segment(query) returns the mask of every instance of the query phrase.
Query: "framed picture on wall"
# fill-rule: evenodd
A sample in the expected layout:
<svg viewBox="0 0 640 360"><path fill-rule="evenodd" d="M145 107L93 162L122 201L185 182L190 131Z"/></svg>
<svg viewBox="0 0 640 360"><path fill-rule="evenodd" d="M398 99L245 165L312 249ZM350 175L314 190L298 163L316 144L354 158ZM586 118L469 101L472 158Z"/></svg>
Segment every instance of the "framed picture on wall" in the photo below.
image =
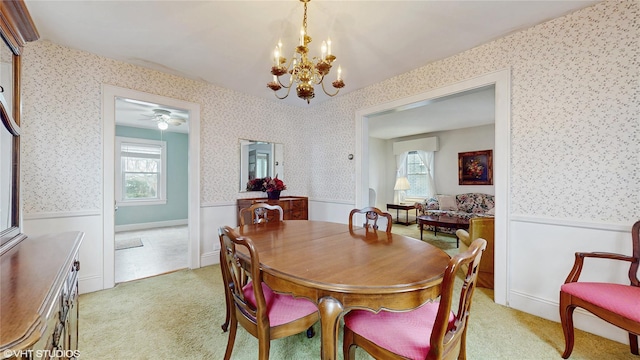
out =
<svg viewBox="0 0 640 360"><path fill-rule="evenodd" d="M493 168L492 159L492 150L482 150L484 151L466 152L458 153L458 169L459 185L493 185L492 172Z"/></svg>

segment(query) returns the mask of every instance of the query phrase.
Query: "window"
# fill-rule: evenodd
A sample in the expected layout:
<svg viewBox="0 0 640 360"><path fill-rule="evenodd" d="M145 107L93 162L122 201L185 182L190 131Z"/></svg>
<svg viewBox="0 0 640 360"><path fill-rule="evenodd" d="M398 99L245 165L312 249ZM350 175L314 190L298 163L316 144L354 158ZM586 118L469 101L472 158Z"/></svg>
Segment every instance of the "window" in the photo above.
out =
<svg viewBox="0 0 640 360"><path fill-rule="evenodd" d="M120 164L116 169L116 201L120 206L166 204L166 142L162 141L117 137L116 142L117 155L116 164Z"/></svg>
<svg viewBox="0 0 640 360"><path fill-rule="evenodd" d="M410 185L410 189L406 191L406 196L409 198L423 198L428 196L427 181L427 171L426 167L418 155L416 151L409 151L406 161L407 177Z"/></svg>

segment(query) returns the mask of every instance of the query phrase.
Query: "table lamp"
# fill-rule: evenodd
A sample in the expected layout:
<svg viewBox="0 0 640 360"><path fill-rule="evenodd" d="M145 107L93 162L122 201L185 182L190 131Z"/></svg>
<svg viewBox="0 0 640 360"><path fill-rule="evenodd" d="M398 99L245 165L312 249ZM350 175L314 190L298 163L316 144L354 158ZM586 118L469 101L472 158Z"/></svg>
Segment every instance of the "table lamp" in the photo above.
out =
<svg viewBox="0 0 640 360"><path fill-rule="evenodd" d="M394 188L395 191L398 191L398 199L399 203L405 202L406 194L405 190L409 190L410 189L410 185L408 180L407 177L398 177L396 181Z"/></svg>

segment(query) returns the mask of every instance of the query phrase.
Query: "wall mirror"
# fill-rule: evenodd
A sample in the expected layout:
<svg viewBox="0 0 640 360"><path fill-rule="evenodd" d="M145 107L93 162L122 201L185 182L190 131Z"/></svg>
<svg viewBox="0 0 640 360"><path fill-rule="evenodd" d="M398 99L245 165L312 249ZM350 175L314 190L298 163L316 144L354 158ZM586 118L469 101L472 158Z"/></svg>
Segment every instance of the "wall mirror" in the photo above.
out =
<svg viewBox="0 0 640 360"><path fill-rule="evenodd" d="M239 188L240 192L253 191L258 190L247 190L247 182L257 178L272 177L278 176L281 180L284 176L283 157L283 144L254 140L240 139L240 181Z"/></svg>
<svg viewBox="0 0 640 360"><path fill-rule="evenodd" d="M19 137L20 129L15 118L15 99L16 83L15 70L17 58L12 50L3 43L0 47L0 247L19 238L20 231L19 206Z"/></svg>

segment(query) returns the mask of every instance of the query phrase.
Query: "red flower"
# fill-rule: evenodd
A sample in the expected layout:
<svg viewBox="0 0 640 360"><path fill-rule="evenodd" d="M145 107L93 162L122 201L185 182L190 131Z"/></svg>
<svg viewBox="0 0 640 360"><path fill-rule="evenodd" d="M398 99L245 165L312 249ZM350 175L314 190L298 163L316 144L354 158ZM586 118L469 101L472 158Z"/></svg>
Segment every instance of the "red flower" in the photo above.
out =
<svg viewBox="0 0 640 360"><path fill-rule="evenodd" d="M277 174L274 178L268 177L267 177L263 179L262 190L267 192L278 191L286 190L286 186L282 180L278 179L278 178Z"/></svg>

